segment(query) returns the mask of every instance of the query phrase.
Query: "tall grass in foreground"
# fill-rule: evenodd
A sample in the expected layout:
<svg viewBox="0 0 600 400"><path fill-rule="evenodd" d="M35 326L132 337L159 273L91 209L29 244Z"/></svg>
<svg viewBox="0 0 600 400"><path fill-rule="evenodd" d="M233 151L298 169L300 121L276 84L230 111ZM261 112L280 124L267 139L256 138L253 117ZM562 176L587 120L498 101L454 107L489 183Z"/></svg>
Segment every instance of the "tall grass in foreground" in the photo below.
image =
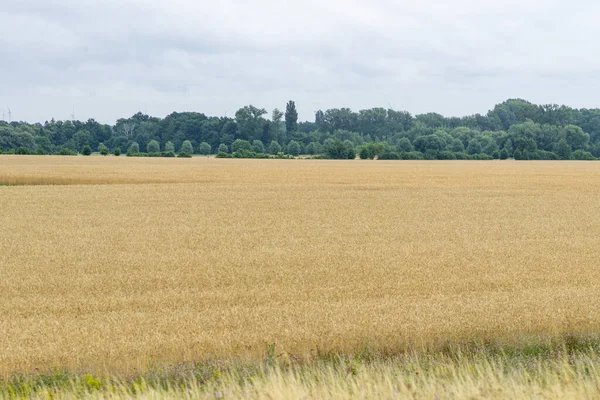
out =
<svg viewBox="0 0 600 400"><path fill-rule="evenodd" d="M135 375L115 377L58 371L51 374L35 376L16 376L0 384L0 398L104 398L115 399L138 398L336 398L429 398L575 398L580 399L600 397L600 342L596 339L567 339L563 341L533 342L517 347L501 347L489 344L482 344L450 348L433 352L415 352L394 356L385 356L364 351L351 356L330 356L303 363L293 362L283 354L269 352L263 362L207 362L200 364L181 364L152 370Z"/></svg>

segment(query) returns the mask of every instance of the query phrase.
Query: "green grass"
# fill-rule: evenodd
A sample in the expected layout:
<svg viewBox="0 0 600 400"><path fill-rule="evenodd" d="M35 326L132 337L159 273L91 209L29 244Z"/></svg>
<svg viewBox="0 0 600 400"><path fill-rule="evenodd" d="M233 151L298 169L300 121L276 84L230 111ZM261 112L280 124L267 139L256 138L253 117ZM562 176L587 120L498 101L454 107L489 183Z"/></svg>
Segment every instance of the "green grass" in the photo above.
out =
<svg viewBox="0 0 600 400"><path fill-rule="evenodd" d="M449 345L433 350L412 351L402 354L387 354L366 348L354 354L316 354L312 360L294 360L268 344L264 361L218 360L176 365L151 366L145 371L120 376L86 371L70 371L59 369L44 373L16 374L0 382L0 399L33 398L126 398L144 397L193 398L247 397L252 398L307 397L345 398L358 397L427 398L440 397L525 398L600 397L600 336L567 336L559 338L528 338L517 344L505 345L498 343L475 342L461 345Z"/></svg>

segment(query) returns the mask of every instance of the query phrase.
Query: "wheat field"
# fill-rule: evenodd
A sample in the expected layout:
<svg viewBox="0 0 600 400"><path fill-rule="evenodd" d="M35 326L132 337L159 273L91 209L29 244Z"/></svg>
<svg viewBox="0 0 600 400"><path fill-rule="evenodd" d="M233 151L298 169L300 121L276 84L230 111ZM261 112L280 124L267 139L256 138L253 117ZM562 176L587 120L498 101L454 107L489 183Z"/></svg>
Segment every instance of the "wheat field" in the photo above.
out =
<svg viewBox="0 0 600 400"><path fill-rule="evenodd" d="M291 357L306 358L317 352L350 352L366 347L396 352L409 348L482 339L511 342L522 336L596 332L600 324L600 162L339 161L307 160L157 159L99 157L1 156L0 167L0 375L57 367L95 368L113 371L144 370L149 364L231 357L263 358L266 344L274 343Z"/></svg>

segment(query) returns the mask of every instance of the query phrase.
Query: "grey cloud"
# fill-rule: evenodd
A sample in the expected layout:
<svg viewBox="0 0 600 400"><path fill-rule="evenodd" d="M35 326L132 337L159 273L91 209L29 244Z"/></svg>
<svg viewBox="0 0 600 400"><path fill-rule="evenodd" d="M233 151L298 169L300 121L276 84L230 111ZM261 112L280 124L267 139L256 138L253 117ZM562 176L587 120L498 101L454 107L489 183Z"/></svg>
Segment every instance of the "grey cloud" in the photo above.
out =
<svg viewBox="0 0 600 400"><path fill-rule="evenodd" d="M73 104L78 105L80 118L94 117L107 123L145 108L161 117L174 110L196 110L220 115L249 103L268 108L282 107L289 98L297 100L301 118L310 119L317 108L348 106L357 109L391 104L415 112L437 111L449 115L482 112L508 97L524 97L537 102L558 102L593 108L600 82L594 78L600 71L600 57L595 56L595 38L600 32L596 22L600 14L600 6L589 0L574 3L564 1L506 0L499 4L469 0L436 1L356 0L306 0L302 2L266 0L247 1L137 0L78 1L70 0L5 0L0 11L0 51L2 55L0 103L11 104L18 118L32 121L66 117Z"/></svg>

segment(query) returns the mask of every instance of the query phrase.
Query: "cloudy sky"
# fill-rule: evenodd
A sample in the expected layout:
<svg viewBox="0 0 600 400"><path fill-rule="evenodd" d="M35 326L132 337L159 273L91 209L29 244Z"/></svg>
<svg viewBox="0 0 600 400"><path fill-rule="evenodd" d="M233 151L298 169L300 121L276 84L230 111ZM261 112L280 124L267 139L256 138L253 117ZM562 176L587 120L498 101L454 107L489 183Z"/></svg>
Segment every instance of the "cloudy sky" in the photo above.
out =
<svg viewBox="0 0 600 400"><path fill-rule="evenodd" d="M361 0L216 0L1 0L0 11L0 108L11 107L13 119L42 122L51 118L69 119L74 105L77 119L94 118L106 124L139 111L162 117L173 111L199 111L211 115L233 115L238 108L250 104L269 109L284 108L288 99L296 100L301 119L313 120L313 110L338 107L365 108L390 106L416 113L435 111L448 116L482 113L507 98L521 97L537 103L557 103L580 107L600 107L600 56L596 39L600 36L600 4L591 0L506 0L500 1L470 0Z"/></svg>

